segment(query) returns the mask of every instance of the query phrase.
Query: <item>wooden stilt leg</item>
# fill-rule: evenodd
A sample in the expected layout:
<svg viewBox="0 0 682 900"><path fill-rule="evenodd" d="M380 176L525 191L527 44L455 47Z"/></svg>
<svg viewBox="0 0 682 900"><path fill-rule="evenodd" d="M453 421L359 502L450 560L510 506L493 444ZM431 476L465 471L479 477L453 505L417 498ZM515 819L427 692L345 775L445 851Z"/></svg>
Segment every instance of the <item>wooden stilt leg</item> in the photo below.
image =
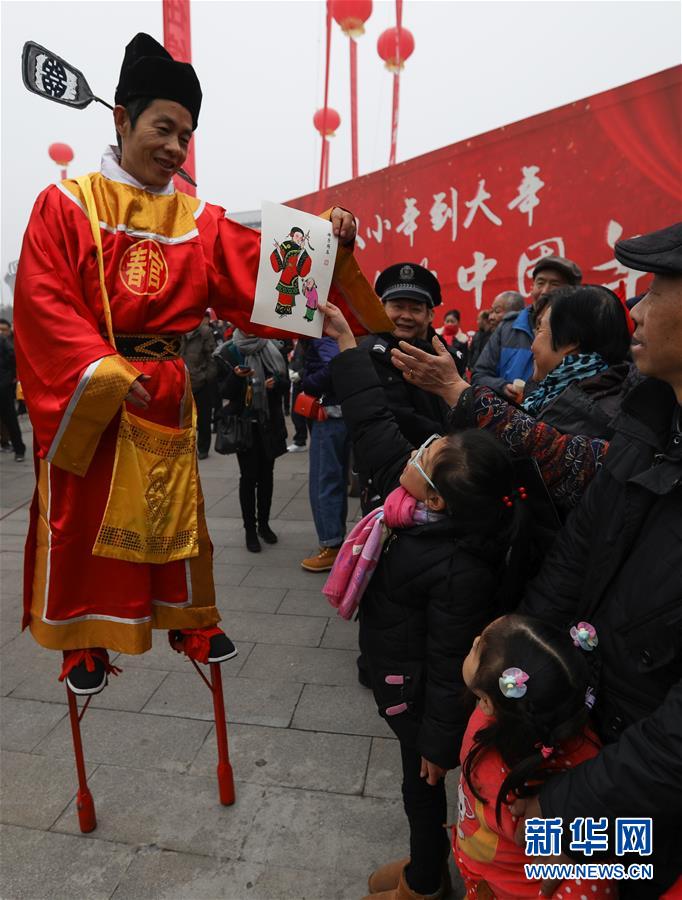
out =
<svg viewBox="0 0 682 900"><path fill-rule="evenodd" d="M84 833L92 832L97 825L93 798L88 787L84 760L80 728L80 717L76 697L67 685L66 688L69 710L78 780L77 806L80 830Z"/></svg>
<svg viewBox="0 0 682 900"><path fill-rule="evenodd" d="M232 805L235 801L235 793L233 773L229 758L228 744L222 683L220 663L211 663L211 685L213 698L216 734L218 750L218 761L217 772L220 800L223 805Z"/></svg>

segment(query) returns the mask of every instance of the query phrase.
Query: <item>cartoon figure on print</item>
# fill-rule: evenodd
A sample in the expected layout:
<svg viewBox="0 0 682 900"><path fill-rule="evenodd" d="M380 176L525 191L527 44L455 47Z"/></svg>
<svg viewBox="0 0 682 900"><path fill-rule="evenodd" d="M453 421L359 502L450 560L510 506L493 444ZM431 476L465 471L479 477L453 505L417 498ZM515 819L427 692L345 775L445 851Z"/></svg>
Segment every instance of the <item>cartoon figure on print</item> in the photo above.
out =
<svg viewBox="0 0 682 900"><path fill-rule="evenodd" d="M318 307L318 294L316 280L311 277L307 277L303 284L303 293L306 299L306 309L303 317L308 321L312 322L316 311Z"/></svg>
<svg viewBox="0 0 682 900"><path fill-rule="evenodd" d="M314 251L309 240L309 233L305 234L301 228L293 227L286 239L281 242L275 241L275 249L269 258L274 271L281 273L276 288L278 295L276 306L276 313L281 317L292 314L296 296L300 294L299 280L308 275L312 266L312 260L305 246L307 244L311 251Z"/></svg>

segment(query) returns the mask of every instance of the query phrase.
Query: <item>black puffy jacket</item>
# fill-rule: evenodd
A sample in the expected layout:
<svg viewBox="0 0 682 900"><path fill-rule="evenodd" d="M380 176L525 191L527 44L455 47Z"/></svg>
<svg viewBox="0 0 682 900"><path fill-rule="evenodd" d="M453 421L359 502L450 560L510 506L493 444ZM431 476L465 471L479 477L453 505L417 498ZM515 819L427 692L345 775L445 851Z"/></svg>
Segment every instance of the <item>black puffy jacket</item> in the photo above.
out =
<svg viewBox="0 0 682 900"><path fill-rule="evenodd" d="M654 856L645 860L655 865L656 884L628 882L627 897L654 897L682 871L682 540L682 412L669 385L648 378L629 394L613 424L615 434L604 463L548 555L541 572L530 588L521 611L568 627L583 619L595 626L600 643L589 658L595 669L597 699L593 714L599 735L607 745L597 757L545 785L540 796L544 817L562 816L565 822L579 816L650 816L654 818Z"/></svg>
<svg viewBox="0 0 682 900"><path fill-rule="evenodd" d="M392 531L360 606L360 645L370 672L378 708L400 739L417 749L421 755L445 769L457 766L461 740L468 720L461 669L475 636L495 617L499 552L458 531L456 520L448 516L436 522ZM343 352L331 361L331 376L356 448L371 470L373 480L383 499L394 489L413 448L400 431L386 401L369 354L360 348ZM407 702L407 711L386 717L386 710ZM404 685L386 684L388 675L404 675Z"/></svg>

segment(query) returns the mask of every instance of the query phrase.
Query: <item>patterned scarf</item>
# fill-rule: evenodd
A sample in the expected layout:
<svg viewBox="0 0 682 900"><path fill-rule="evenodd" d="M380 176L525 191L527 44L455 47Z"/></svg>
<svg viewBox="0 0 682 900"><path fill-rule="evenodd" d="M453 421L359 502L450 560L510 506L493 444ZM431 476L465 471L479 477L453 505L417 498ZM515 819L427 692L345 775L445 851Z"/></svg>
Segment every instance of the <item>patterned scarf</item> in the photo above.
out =
<svg viewBox="0 0 682 900"><path fill-rule="evenodd" d="M566 355L559 365L554 369L539 383L537 387L521 404L522 408L530 415L537 418L543 408L565 390L571 383L592 377L609 367L600 355L596 353L581 353Z"/></svg>
<svg viewBox="0 0 682 900"><path fill-rule="evenodd" d="M409 527L413 525L430 523L444 518L446 514L430 510L400 486L389 494L383 506L370 512L355 525L339 551L323 590L331 605L337 608L339 615L348 620L352 617L359 604L380 557L383 545L389 533L389 529Z"/></svg>
<svg viewBox="0 0 682 900"><path fill-rule="evenodd" d="M267 389L265 388L266 370L274 376L285 377L285 366L283 356L273 341L244 334L240 329L235 329L232 341L244 358L246 367L253 370L254 374L249 381L253 391L253 408L267 417L268 413Z"/></svg>

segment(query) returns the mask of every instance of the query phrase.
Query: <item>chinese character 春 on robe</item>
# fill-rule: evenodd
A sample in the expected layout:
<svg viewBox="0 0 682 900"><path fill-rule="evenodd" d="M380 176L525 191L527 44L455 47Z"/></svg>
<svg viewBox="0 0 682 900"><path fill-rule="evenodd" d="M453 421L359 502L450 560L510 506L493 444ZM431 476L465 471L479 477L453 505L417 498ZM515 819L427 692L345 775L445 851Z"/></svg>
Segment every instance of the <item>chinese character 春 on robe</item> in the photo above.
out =
<svg viewBox="0 0 682 900"><path fill-rule="evenodd" d="M212 548L207 529L200 485L196 489L195 530L188 541L185 557L166 562L138 562L93 554L110 496L122 405L133 381L142 373L151 402L145 411L126 403L129 417L173 430L192 427L193 401L189 377L181 357L154 359L164 348L164 341L153 341L143 353L150 359L122 358L108 341L99 282L97 253L81 192L75 180L46 188L36 201L24 239L16 285L14 310L19 373L33 427L37 486L31 506L25 561L23 624L42 645L56 650L100 646L127 653L142 653L151 646L151 628L207 627L219 621L212 572ZM114 335L181 335L197 327L208 305L243 330L265 332L249 322L260 254L260 233L226 219L224 210L179 192L155 193L97 174L89 176L100 224L105 278ZM332 299L359 313L367 327L378 314L365 290L366 283L347 253L340 253ZM130 496L131 505L145 509L150 520L173 492L177 474L170 454L144 491ZM126 498L119 485L119 504ZM197 470L192 446L193 474Z"/></svg>

